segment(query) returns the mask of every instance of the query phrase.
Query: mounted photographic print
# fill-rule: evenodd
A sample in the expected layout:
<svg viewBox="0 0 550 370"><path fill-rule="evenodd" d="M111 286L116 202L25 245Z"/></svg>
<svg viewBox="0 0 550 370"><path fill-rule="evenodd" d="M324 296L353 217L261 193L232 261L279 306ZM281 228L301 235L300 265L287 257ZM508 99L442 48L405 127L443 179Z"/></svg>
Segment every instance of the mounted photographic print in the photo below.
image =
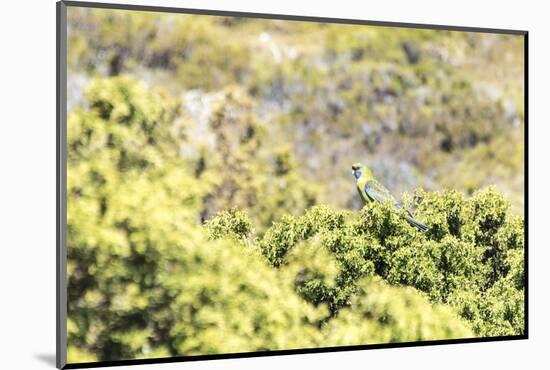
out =
<svg viewBox="0 0 550 370"><path fill-rule="evenodd" d="M517 339L527 339L527 249L526 236L527 198L527 32L309 17L91 3L63 2L58 3L58 279L57 366L63 368L149 363Z"/></svg>

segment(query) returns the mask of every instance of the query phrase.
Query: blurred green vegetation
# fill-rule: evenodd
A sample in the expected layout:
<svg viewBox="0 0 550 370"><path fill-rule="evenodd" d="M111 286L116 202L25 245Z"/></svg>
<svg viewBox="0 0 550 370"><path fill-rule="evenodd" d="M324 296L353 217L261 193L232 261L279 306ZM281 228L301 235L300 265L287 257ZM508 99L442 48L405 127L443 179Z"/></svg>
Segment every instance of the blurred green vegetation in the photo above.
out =
<svg viewBox="0 0 550 370"><path fill-rule="evenodd" d="M141 358L519 334L524 330L523 212L524 180L523 39L515 36L124 11L68 8L69 111L68 132L68 362ZM425 235L408 226L389 204L362 205L349 172L351 163L363 161L373 168L376 177L405 202L430 229Z"/></svg>

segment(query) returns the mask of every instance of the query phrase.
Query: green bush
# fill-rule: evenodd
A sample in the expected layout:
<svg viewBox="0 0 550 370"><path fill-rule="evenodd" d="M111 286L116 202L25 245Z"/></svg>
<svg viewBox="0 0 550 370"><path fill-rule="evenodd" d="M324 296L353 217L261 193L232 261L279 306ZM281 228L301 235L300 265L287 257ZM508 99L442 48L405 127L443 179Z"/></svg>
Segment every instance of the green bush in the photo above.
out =
<svg viewBox="0 0 550 370"><path fill-rule="evenodd" d="M329 273L323 265L317 271L306 268L296 271L296 291L307 301L315 305L326 304L331 316L336 316L342 307L354 307L352 302L357 293L357 282L364 277L376 276L393 285L413 287L427 296L432 303L448 305L455 308L463 318L469 321L477 335L518 335L524 332L523 291L523 221L509 213L509 205L499 193L490 189L476 193L470 200L455 191L436 193L417 192L415 205L418 219L429 227L428 233L420 233L404 220L405 210L396 210L391 202L367 204L359 213L335 211L327 207L314 207L300 217L287 216L275 223L254 245L272 267L284 270L287 258L294 248L322 248L331 256L336 269ZM217 217L224 220L226 214Z"/></svg>
<svg viewBox="0 0 550 370"><path fill-rule="evenodd" d="M341 309L337 317L327 323L323 329L331 333L327 340L330 345L355 345L359 343L373 344L378 343L411 342L422 340L431 340L471 338L475 335L466 323L458 319L456 312L450 307L439 304L433 305L415 289L391 286L375 278L359 281L357 292L353 297L349 306Z"/></svg>

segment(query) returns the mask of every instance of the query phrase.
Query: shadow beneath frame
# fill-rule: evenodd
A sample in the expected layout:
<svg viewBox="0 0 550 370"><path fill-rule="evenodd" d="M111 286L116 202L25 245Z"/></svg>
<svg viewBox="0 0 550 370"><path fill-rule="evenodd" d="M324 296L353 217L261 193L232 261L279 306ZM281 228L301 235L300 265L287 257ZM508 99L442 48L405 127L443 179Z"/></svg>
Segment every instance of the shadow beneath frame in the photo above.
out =
<svg viewBox="0 0 550 370"><path fill-rule="evenodd" d="M44 363L53 367L56 367L56 355L51 353L45 353L47 354L42 353L44 354L34 354L34 357Z"/></svg>

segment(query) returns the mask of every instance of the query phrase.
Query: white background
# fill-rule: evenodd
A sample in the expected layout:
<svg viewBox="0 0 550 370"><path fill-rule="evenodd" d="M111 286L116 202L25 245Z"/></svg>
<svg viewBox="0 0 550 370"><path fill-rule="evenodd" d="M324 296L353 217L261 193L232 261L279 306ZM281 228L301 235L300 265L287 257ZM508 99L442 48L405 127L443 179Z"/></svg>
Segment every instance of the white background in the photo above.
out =
<svg viewBox="0 0 550 370"><path fill-rule="evenodd" d="M55 355L55 53L55 2L51 0L12 0L2 3L0 27L0 251L0 369L30 369L53 368ZM269 369L292 368L350 369L367 368L393 369L400 367L411 369L490 369L549 368L549 302L548 273L550 262L548 234L550 146L549 114L550 23L544 1L476 1L466 0L444 1L439 0L317 1L278 0L264 1L243 0L151 1L126 0L139 4L362 19L501 28L525 29L530 31L530 56L529 179L530 339L526 341L503 342L318 354L141 366L133 366L132 369Z"/></svg>

